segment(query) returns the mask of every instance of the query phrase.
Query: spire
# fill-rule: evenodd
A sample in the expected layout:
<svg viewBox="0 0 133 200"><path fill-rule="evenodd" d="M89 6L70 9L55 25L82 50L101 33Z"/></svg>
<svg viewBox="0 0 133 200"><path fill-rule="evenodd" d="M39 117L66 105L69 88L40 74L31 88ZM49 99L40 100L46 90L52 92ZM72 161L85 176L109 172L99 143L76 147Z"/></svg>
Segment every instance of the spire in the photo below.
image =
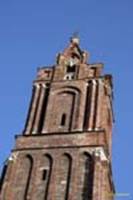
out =
<svg viewBox="0 0 133 200"><path fill-rule="evenodd" d="M70 41L67 47L67 48L64 49L63 53L59 53L56 60L57 64L61 64L62 66L62 62L66 61L71 58L74 59L75 59L80 63L87 63L88 57L88 52L84 51L80 48L80 41L79 34L78 32L74 32L72 36L70 37Z"/></svg>
<svg viewBox="0 0 133 200"><path fill-rule="evenodd" d="M70 42L74 44L79 45L80 41L79 34L79 32L74 32L71 38L70 37Z"/></svg>

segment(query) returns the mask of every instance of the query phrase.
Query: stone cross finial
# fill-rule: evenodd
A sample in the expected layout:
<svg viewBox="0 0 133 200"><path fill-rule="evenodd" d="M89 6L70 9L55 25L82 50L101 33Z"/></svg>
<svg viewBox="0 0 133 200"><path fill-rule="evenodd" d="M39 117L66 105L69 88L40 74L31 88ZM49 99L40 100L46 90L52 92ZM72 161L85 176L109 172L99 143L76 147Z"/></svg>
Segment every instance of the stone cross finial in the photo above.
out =
<svg viewBox="0 0 133 200"><path fill-rule="evenodd" d="M71 38L71 42L75 44L78 44L78 46L80 41L79 36L79 32L77 31L78 32L74 32Z"/></svg>

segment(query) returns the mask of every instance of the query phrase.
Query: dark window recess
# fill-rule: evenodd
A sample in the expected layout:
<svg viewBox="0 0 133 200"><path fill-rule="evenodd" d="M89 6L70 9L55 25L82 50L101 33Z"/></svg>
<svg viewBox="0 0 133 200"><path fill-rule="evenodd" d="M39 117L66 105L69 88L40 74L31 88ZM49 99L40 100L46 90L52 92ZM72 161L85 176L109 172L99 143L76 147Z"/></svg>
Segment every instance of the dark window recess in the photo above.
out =
<svg viewBox="0 0 133 200"><path fill-rule="evenodd" d="M74 58L80 59L80 58L76 53L72 53L71 57Z"/></svg>
<svg viewBox="0 0 133 200"><path fill-rule="evenodd" d="M33 119L32 124L32 126L30 132L34 131L33 130L36 118L37 111L39 106L39 102L42 90L42 87L39 88L39 93L37 99L35 110ZM41 86L41 85L40 84L40 86Z"/></svg>
<svg viewBox="0 0 133 200"><path fill-rule="evenodd" d="M45 73L46 77L49 78L50 76L51 71L50 70L46 70Z"/></svg>
<svg viewBox="0 0 133 200"><path fill-rule="evenodd" d="M28 156L27 154L26 159L28 159L29 163L29 168L28 170L27 168L28 172L26 179L26 183L24 196L24 200L25 200L29 199L26 197L28 197L28 193L30 185L32 173L33 165L33 160L31 156L29 154Z"/></svg>
<svg viewBox="0 0 133 200"><path fill-rule="evenodd" d="M89 155L85 162L85 167L84 182L83 192L82 197L83 195L82 199L85 200L92 200L93 186L94 168L94 164L93 160Z"/></svg>
<svg viewBox="0 0 133 200"><path fill-rule="evenodd" d="M45 92L45 96L43 100L42 111L41 111L39 123L38 128L38 132L41 133L43 126L45 122L46 109L47 109L48 100L50 88L48 87L47 87Z"/></svg>
<svg viewBox="0 0 133 200"><path fill-rule="evenodd" d="M72 104L70 117L69 124L69 131L71 131L72 130L73 118L75 106L75 94L71 94L73 95Z"/></svg>
<svg viewBox="0 0 133 200"><path fill-rule="evenodd" d="M23 131L23 135L26 131L26 127L27 128L29 122L30 116L31 111L33 102L35 95L36 90L35 85L32 90L32 96L29 109L28 112L27 118L26 121L25 127Z"/></svg>
<svg viewBox="0 0 133 200"><path fill-rule="evenodd" d="M83 127L85 131L88 127L88 124L90 115L91 103L92 89L92 83L91 81L87 87L86 100L85 111L84 118L84 122Z"/></svg>
<svg viewBox="0 0 133 200"><path fill-rule="evenodd" d="M97 80L96 82L96 91L95 96L95 100L94 104L95 102L94 110L93 123L93 129L97 128L96 127L97 114L98 102L99 89L99 85Z"/></svg>
<svg viewBox="0 0 133 200"><path fill-rule="evenodd" d="M74 66L67 66L67 73L72 73L76 72L76 65L72 65Z"/></svg>
<svg viewBox="0 0 133 200"><path fill-rule="evenodd" d="M70 78L73 79L74 79L74 75Z"/></svg>
<svg viewBox="0 0 133 200"><path fill-rule="evenodd" d="M45 169L44 168L42 176L42 180L46 180L47 176L47 170Z"/></svg>
<svg viewBox="0 0 133 200"><path fill-rule="evenodd" d="M70 155L68 154L64 154L68 159L69 163L67 175L66 189L65 196L65 200L68 200L69 198L69 194L70 186L71 178L72 164L72 159Z"/></svg>
<svg viewBox="0 0 133 200"><path fill-rule="evenodd" d="M66 120L66 114L62 114L61 123L60 125L63 126L65 126Z"/></svg>
<svg viewBox="0 0 133 200"><path fill-rule="evenodd" d="M51 184L51 174L53 165L53 161L52 157L48 154L45 154L45 158L47 158L49 162L48 166L47 164L47 169L45 167L45 170L47 170L47 175L45 176L47 176L46 179L47 177L46 184L45 193L44 200L45 200L49 199L46 197L48 197L50 182Z"/></svg>
<svg viewBox="0 0 133 200"><path fill-rule="evenodd" d="M108 108L108 114L107 119L108 125L110 125L112 124L111 121L112 123L111 118L111 114Z"/></svg>
<svg viewBox="0 0 133 200"><path fill-rule="evenodd" d="M7 170L7 165L6 163L3 169L2 174L0 178L0 191L1 191L4 181Z"/></svg>

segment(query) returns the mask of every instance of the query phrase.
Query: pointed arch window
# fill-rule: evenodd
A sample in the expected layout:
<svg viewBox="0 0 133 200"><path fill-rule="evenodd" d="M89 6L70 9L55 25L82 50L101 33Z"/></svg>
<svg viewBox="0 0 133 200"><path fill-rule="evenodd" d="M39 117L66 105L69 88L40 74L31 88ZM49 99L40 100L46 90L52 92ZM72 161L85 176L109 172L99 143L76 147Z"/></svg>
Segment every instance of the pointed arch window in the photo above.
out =
<svg viewBox="0 0 133 200"><path fill-rule="evenodd" d="M32 156L28 154L28 156L27 154L25 158L26 160L26 166L28 166L27 168L27 172L26 176L27 174L26 181L26 186L24 195L24 199L27 199L28 195L29 188L30 186L31 178L33 167L33 160Z"/></svg>
<svg viewBox="0 0 133 200"><path fill-rule="evenodd" d="M55 198L53 199L61 200L59 199L67 200L71 198L70 195L71 180L72 166L72 158L70 154L68 153L64 153L60 158L59 162L60 162L59 168L59 172L61 172L56 177L55 182L56 180L56 191Z"/></svg>
<svg viewBox="0 0 133 200"><path fill-rule="evenodd" d="M93 189L93 185L94 171L94 161L92 155L91 155L87 152L85 152L84 155L85 166L84 177L83 192L82 194L83 200L92 200Z"/></svg>

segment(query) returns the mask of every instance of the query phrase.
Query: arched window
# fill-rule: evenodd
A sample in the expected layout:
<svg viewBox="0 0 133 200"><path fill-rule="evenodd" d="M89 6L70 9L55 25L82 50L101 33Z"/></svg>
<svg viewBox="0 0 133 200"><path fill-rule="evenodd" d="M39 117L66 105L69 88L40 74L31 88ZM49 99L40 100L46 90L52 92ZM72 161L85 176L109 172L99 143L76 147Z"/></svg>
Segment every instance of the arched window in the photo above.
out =
<svg viewBox="0 0 133 200"><path fill-rule="evenodd" d="M29 199L31 194L32 188L32 181L33 176L32 175L34 162L33 157L29 154L25 154L27 155L22 155L17 161L17 166L15 172L15 177L11 180L11 184L12 184L14 188L13 192L13 196L12 199L20 199L20 197L25 200Z"/></svg>
<svg viewBox="0 0 133 200"><path fill-rule="evenodd" d="M35 186L36 192L35 190L34 195L33 199L46 200L50 199L49 198L50 193L49 191L49 187L52 183L51 182L51 178L53 163L53 159L51 155L47 153L43 155L40 160L40 163L36 171L37 175L36 173L36 179L34 180L38 180L36 182L36 188Z"/></svg>
<svg viewBox="0 0 133 200"><path fill-rule="evenodd" d="M83 198L83 200L92 200L93 187L93 183L94 167L94 162L92 157L89 153L85 152L84 155L85 162L83 163L85 163L84 174L83 190L82 196Z"/></svg>
<svg viewBox="0 0 133 200"><path fill-rule="evenodd" d="M44 125L45 125L45 120L47 108L48 101L50 90L49 84L46 84L45 93L45 95L43 99L42 109L41 110L39 122L38 127L38 133L41 133ZM43 90L45 89L43 88L42 88Z"/></svg>
<svg viewBox="0 0 133 200"><path fill-rule="evenodd" d="M51 176L52 170L53 160L51 156L52 155L46 154L45 153L44 158L45 166L43 167L45 167L43 171L43 176L44 180L43 178L44 182L45 190L44 200L47 200L49 187L50 183Z"/></svg>
<svg viewBox="0 0 133 200"><path fill-rule="evenodd" d="M54 199L60 199L58 200L62 199L67 200L72 197L69 196L69 192L71 185L70 187L71 182L71 178L72 164L72 159L71 155L67 154L69 153L64 153L60 158L58 161L60 164L58 170L58 176L56 176L56 184L55 182L56 186L56 189Z"/></svg>
<svg viewBox="0 0 133 200"><path fill-rule="evenodd" d="M27 176L28 175L26 178L27 180L26 179L26 184L24 196L24 199L27 199L29 188L31 180L32 171L33 167L33 158L29 155L27 155L25 159L28 161L26 161L27 163L28 169L27 173L28 172Z"/></svg>

